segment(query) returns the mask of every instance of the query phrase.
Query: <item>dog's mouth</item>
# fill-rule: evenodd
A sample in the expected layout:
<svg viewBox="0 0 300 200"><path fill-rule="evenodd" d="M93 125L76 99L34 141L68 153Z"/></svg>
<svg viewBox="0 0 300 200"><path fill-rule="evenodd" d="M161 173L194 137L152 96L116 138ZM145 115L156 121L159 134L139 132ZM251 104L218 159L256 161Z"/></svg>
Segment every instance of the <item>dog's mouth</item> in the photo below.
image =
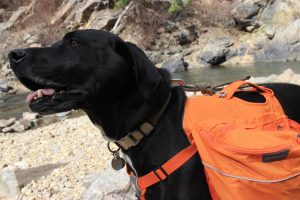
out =
<svg viewBox="0 0 300 200"><path fill-rule="evenodd" d="M50 114L67 111L74 109L78 109L81 104L84 100L86 96L86 94L83 90L74 88L60 84L40 84L44 81L34 81L30 79L22 77L18 79L28 88L33 91L28 94L26 98L26 102L29 106L32 111L41 114Z"/></svg>

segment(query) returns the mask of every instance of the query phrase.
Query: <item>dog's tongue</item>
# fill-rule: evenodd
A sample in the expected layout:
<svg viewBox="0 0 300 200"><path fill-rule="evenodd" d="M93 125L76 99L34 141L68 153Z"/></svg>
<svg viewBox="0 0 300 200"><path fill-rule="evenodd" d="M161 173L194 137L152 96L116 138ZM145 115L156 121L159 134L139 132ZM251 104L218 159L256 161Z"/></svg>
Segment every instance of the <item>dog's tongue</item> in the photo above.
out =
<svg viewBox="0 0 300 200"><path fill-rule="evenodd" d="M54 94L55 92L55 90L53 89L40 89L34 92L29 93L26 98L26 103L29 104L36 98L41 97L44 95L46 96L50 96Z"/></svg>

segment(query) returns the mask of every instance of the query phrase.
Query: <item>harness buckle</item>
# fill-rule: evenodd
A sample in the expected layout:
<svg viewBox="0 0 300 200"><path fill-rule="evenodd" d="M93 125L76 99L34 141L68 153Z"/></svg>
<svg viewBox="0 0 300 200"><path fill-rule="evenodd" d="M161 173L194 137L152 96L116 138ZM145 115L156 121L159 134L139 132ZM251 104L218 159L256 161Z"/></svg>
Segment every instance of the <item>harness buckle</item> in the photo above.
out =
<svg viewBox="0 0 300 200"><path fill-rule="evenodd" d="M160 181L163 181L169 177L168 173L160 166L154 170L153 171L156 176L157 176ZM160 176L158 172L159 172L158 170L160 170L161 174L165 176L163 178L161 175Z"/></svg>
<svg viewBox="0 0 300 200"><path fill-rule="evenodd" d="M219 98L224 98L227 94L227 92L223 91L218 92L216 93Z"/></svg>

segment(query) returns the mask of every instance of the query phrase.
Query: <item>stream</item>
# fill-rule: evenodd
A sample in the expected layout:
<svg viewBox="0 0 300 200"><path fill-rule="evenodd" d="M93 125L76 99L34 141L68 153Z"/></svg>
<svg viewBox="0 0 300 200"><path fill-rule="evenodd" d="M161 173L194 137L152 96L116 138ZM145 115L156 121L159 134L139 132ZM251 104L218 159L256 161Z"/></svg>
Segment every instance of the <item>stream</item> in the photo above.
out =
<svg viewBox="0 0 300 200"><path fill-rule="evenodd" d="M187 83L206 83L212 85L214 85L226 82L244 78L248 75L256 77L267 76L273 74L282 74L286 69L290 68L296 73L300 74L300 62L294 62L276 63L258 63L246 65L231 66L221 67L209 67L197 69L191 69L185 72L175 73L172 74L172 78L178 78L182 79ZM21 95L13 95L2 97L0 99L0 119L8 119L12 117L21 118L23 112L29 111L28 107L25 102L26 93Z"/></svg>

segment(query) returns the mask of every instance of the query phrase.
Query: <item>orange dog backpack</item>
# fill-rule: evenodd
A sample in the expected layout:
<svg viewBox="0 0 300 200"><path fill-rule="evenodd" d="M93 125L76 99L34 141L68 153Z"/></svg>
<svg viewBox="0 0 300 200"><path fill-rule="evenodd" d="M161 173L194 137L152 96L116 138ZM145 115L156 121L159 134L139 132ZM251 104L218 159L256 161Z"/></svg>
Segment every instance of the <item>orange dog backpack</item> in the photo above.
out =
<svg viewBox="0 0 300 200"><path fill-rule="evenodd" d="M222 91L212 96L196 96L188 98L185 109L184 118L184 128L190 141L196 145L204 166L209 187L213 200L300 200L300 125L292 120L288 119L272 90L267 88L243 81L237 81L224 88ZM258 92L265 97L265 103L253 103L242 100L233 96L237 92L249 92ZM247 85L249 87L242 89L239 87Z"/></svg>

